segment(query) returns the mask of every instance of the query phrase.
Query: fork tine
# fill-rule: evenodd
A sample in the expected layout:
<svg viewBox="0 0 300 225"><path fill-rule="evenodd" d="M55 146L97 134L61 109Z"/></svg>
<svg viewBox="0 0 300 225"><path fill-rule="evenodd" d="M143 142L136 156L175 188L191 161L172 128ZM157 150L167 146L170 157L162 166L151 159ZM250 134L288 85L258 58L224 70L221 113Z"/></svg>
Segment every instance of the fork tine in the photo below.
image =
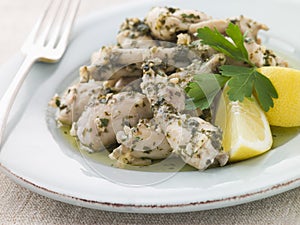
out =
<svg viewBox="0 0 300 225"><path fill-rule="evenodd" d="M53 4L53 1L49 1L47 6L45 10L41 16L40 17L35 24L33 29L28 36L23 45L21 50L25 53L29 45L35 42L38 34L39 33L43 23L44 22L46 17L49 12L49 11Z"/></svg>
<svg viewBox="0 0 300 225"><path fill-rule="evenodd" d="M54 27L53 30L49 36L49 41L46 46L53 47L55 46L57 41L58 41L59 35L62 29L64 20L66 16L67 11L69 7L70 3L71 0L64 0L66 1L61 1L61 4L59 9L57 13L57 20L55 24L55 25L53 24Z"/></svg>
<svg viewBox="0 0 300 225"><path fill-rule="evenodd" d="M62 14L63 19L59 19L55 18L60 14L60 7L64 0L52 0L46 11L38 21L25 44L22 48L23 53L25 53L25 58L20 68L16 74L4 95L0 100L1 105L0 116L0 145L2 140L8 117L16 97L24 81L28 74L30 69L34 62L38 61L51 62L57 62L63 55L66 49L69 35L79 6L80 0L68 0L66 7L65 13ZM58 34L53 41L47 37L53 35L52 30ZM56 45L56 39L57 41L57 46L50 46L48 40L52 42ZM59 22L58 29L54 25ZM66 26L62 26L64 22ZM60 36L59 33L63 33Z"/></svg>
<svg viewBox="0 0 300 225"><path fill-rule="evenodd" d="M47 41L47 38L50 34L50 32L52 28L56 21L58 15L60 11L61 5L62 7L63 0L52 0L52 2L50 3L52 7L49 8L48 12L44 21L45 23L43 29L40 30L41 34L40 32L38 39L36 41L40 43L42 45L46 45Z"/></svg>
<svg viewBox="0 0 300 225"><path fill-rule="evenodd" d="M56 48L58 48L63 47L67 45L68 40L71 30L71 29L77 13L81 0L70 0L69 4L68 11L64 20L65 24L63 32L59 40L58 40Z"/></svg>

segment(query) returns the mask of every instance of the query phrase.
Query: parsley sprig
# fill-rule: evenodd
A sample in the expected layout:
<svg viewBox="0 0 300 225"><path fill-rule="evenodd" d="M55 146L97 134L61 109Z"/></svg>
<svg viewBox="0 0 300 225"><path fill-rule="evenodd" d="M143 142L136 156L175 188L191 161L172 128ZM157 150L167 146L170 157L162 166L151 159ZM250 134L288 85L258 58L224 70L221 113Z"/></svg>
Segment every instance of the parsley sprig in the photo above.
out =
<svg viewBox="0 0 300 225"><path fill-rule="evenodd" d="M187 94L190 98L186 100L186 109L190 110L194 110L198 108L203 109L201 110L209 108L215 97L224 85L225 85L229 78L218 74L198 74L193 76L193 82L190 82L185 89L185 90Z"/></svg>
<svg viewBox="0 0 300 225"><path fill-rule="evenodd" d="M267 111L274 105L273 98L279 98L276 90L269 79L257 71L257 68L249 59L248 53L244 45L245 38L237 25L230 23L226 30L226 35L233 41L230 41L216 29L212 30L210 28L206 27L198 29L198 36L201 40L201 43L208 45L217 51L222 53L235 60L244 62L248 67L228 65L224 65L220 67L220 74L200 74L194 75L193 81L189 83L185 90L187 94L190 98L187 102L187 109L198 108L205 109L209 107L217 93L225 84L228 80L229 91L227 93L231 101L238 101L242 102L245 97L250 98L254 92L263 110Z"/></svg>

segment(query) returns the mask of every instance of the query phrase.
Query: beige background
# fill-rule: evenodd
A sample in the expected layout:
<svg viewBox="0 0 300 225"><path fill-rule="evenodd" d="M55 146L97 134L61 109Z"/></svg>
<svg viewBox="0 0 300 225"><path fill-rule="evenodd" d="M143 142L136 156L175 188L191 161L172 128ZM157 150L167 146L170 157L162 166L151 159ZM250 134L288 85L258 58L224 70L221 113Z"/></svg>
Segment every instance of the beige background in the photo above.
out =
<svg viewBox="0 0 300 225"><path fill-rule="evenodd" d="M31 192L10 181L3 173L0 173L0 224L108 224L168 224L172 225L179 224L300 224L300 188L295 189L279 195L258 201L238 206L220 209L199 212L176 214L161 214L157 215L135 214L127 214L107 212L87 209L66 204L55 201ZM12 57L20 48L29 31L31 30L36 19L45 5L45 1L37 0L0 0L0 66ZM84 15L94 10L104 10L106 8L125 1L119 0L82 0L79 15Z"/></svg>

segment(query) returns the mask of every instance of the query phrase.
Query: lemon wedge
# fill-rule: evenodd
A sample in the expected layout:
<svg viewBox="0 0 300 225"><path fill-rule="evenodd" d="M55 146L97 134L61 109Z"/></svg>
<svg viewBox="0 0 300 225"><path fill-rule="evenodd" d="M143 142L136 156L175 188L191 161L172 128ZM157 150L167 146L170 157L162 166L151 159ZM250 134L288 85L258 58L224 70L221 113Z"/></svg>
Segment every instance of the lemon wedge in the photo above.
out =
<svg viewBox="0 0 300 225"><path fill-rule="evenodd" d="M229 153L230 162L240 161L259 155L271 149L273 140L269 124L264 111L262 110L254 97L250 98L245 98L242 102L234 101L230 101L227 94L228 87L225 87L223 93L219 99L218 105L215 113L214 120L215 125L219 126L223 131L223 147L225 151Z"/></svg>
<svg viewBox="0 0 300 225"><path fill-rule="evenodd" d="M300 71L295 69L282 67L263 67L258 69L258 71L270 79L278 94L278 98L274 100L274 107L269 110L266 114L270 125L286 127L300 126Z"/></svg>

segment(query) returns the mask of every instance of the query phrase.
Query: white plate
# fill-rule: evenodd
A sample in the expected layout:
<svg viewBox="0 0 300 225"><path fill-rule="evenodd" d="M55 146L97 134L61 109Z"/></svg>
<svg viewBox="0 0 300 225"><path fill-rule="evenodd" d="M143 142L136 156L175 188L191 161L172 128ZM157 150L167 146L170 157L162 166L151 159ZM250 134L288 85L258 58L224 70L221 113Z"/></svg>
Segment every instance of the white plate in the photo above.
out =
<svg viewBox="0 0 300 225"><path fill-rule="evenodd" d="M53 116L48 110L47 103L54 93L60 91L70 83L77 75L75 71L88 60L92 52L106 44L113 43L120 23L127 17L143 17L153 4L162 6L169 5L185 8L192 8L199 9L220 18L243 14L268 24L271 30L264 38L271 46L287 55L293 55L296 61L300 59L296 49L300 49L300 30L294 27L299 19L300 3L295 1L264 1L258 0L250 1L224 1L220 0L200 1L177 1L173 0L153 3L144 1L140 4L123 6L104 12L98 12L82 20L77 24L74 37L61 63L54 65L39 64L35 65L20 93L17 100L8 126L6 140L0 152L0 160L2 169L15 181L33 191L57 200L81 206L113 211L154 213L194 211L230 206L256 200L286 191L300 185L300 155L299 150L300 136L297 136L282 146L254 159L220 168L210 169L203 172L194 171L190 172L168 173L162 173L121 170L95 163L84 157L76 151L56 128L53 121ZM1 80L0 89L1 95L21 61L21 57L17 57L1 69L0 76ZM102 175L97 172L98 168L102 170ZM282 40L292 44L285 44Z"/></svg>

